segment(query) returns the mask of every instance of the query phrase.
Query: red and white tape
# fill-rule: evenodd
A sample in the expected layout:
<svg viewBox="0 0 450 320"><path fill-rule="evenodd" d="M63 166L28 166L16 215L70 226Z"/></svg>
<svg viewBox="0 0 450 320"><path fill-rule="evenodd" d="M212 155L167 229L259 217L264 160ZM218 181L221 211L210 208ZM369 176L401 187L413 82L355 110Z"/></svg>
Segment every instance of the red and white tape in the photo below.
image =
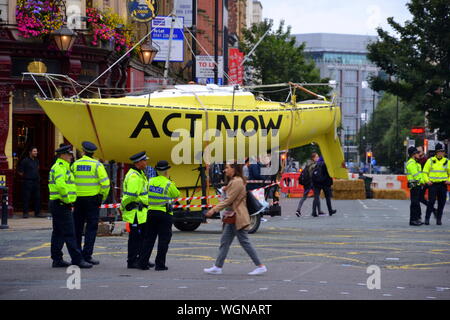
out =
<svg viewBox="0 0 450 320"><path fill-rule="evenodd" d="M174 199L174 201L183 201L194 200L209 199L218 198L221 196L219 195L215 195L211 196L201 196L197 197L179 198ZM172 207L177 208L198 208L205 207L210 208L215 206L213 205L175 205ZM101 208L107 208L109 209L120 208L121 203L118 203L114 204L104 204L99 207ZM250 191L256 191L274 186L280 184L280 182L276 182L266 186L252 190Z"/></svg>

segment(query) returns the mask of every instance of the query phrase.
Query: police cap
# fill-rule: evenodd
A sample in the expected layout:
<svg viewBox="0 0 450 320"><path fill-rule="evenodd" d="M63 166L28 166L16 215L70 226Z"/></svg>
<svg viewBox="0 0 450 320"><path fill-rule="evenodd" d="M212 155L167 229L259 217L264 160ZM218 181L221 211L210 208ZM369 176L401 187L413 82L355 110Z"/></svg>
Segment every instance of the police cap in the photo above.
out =
<svg viewBox="0 0 450 320"><path fill-rule="evenodd" d="M444 149L442 144L441 143L437 143L435 147L435 152L445 152L445 149Z"/></svg>
<svg viewBox="0 0 450 320"><path fill-rule="evenodd" d="M136 163L140 161L150 159L147 156L145 151L141 151L143 152L140 152L134 155L129 158L133 163Z"/></svg>
<svg viewBox="0 0 450 320"><path fill-rule="evenodd" d="M169 161L163 160L160 161L159 160L155 168L155 169L159 171L165 171L171 168L171 167L168 162Z"/></svg>
<svg viewBox="0 0 450 320"><path fill-rule="evenodd" d="M72 146L70 145L64 145L59 148L55 150L55 152L57 155L69 153L70 154L74 153L72 151Z"/></svg>
<svg viewBox="0 0 450 320"><path fill-rule="evenodd" d="M96 151L97 150L97 146L95 144L88 141L84 141L83 143L82 141L82 147L83 151L90 153L92 153Z"/></svg>

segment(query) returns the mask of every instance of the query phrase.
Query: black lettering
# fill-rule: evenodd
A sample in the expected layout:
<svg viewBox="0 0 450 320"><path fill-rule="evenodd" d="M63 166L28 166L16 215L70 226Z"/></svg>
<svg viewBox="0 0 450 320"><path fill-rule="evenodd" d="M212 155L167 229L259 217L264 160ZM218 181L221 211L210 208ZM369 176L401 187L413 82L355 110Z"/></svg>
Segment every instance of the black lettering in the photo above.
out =
<svg viewBox="0 0 450 320"><path fill-rule="evenodd" d="M272 128L272 130L280 130L278 129L280 128L282 121L282 117L284 116L280 115L279 114L277 122L276 126L271 118L270 118L268 123L267 126L265 125L263 116L259 114L259 118L262 130L266 129L267 131L267 136ZM275 136L277 134L273 131L271 136Z"/></svg>
<svg viewBox="0 0 450 320"><path fill-rule="evenodd" d="M234 125L233 129L234 131L235 132L231 131L231 127L225 115L218 115L217 118L217 123L216 128L218 132L221 132L222 131L221 126L222 128L222 124L227 131L229 137L235 137L238 129L239 117L240 116L235 115L234 118Z"/></svg>
<svg viewBox="0 0 450 320"><path fill-rule="evenodd" d="M200 114L186 114L184 118L191 119L190 130L190 134L191 138L193 138L195 133L195 121L198 119L202 119L202 115Z"/></svg>
<svg viewBox="0 0 450 320"><path fill-rule="evenodd" d="M252 116L246 116L242 122L241 126L241 130L243 131L245 136L251 136L255 135L258 130L259 126L259 124L257 120ZM246 125L248 121L249 121L253 122L254 126L254 127L253 131L248 132L246 129Z"/></svg>
<svg viewBox="0 0 450 320"><path fill-rule="evenodd" d="M154 138L159 138L160 136L152 119L150 114L147 110L143 115L140 121L135 129L131 135L130 138L136 138L140 133L142 129L150 129L152 134Z"/></svg>
<svg viewBox="0 0 450 320"><path fill-rule="evenodd" d="M167 126L169 121L174 118L181 118L181 113L175 113L168 115L164 120L162 126L163 131L166 136L171 137L173 133L173 132L169 130Z"/></svg>

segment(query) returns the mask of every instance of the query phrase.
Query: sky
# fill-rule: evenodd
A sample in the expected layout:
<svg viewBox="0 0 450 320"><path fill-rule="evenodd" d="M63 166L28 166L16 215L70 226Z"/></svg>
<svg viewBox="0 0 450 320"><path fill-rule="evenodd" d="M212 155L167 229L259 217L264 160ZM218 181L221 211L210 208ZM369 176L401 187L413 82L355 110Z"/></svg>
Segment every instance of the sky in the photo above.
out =
<svg viewBox="0 0 450 320"><path fill-rule="evenodd" d="M403 25L406 20L411 20L411 15L406 5L409 1L407 0L258 0L262 3L263 9L263 18L274 19L274 29L279 26L279 21L284 19L286 25L292 25L292 34L307 33L334 33L368 35L377 35L376 28L379 26L388 31L393 32L387 22L387 17L394 17L395 21Z"/></svg>

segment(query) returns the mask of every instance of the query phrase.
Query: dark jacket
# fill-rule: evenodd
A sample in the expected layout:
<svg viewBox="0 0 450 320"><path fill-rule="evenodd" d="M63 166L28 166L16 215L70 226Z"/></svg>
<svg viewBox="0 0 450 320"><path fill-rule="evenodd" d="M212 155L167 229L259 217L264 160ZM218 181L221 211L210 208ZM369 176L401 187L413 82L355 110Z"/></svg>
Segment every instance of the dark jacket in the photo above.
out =
<svg viewBox="0 0 450 320"><path fill-rule="evenodd" d="M28 180L32 180L39 181L40 177L39 172L39 161L36 157L36 159L32 159L31 157L25 157L20 163L18 167L18 171L22 173L23 173L23 179Z"/></svg>
<svg viewBox="0 0 450 320"><path fill-rule="evenodd" d="M313 182L313 187L328 187L332 185L333 181L329 174L325 163L322 158L316 163L316 165L313 170L312 180ZM318 182L314 177L314 175L319 173L320 171L323 176L322 181Z"/></svg>

